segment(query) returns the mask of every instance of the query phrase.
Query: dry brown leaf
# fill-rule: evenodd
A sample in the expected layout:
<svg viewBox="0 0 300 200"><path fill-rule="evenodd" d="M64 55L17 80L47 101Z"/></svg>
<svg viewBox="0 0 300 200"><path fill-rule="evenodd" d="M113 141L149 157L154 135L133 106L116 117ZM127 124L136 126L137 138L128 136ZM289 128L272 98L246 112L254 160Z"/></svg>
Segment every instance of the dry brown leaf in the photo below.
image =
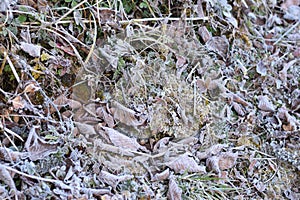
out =
<svg viewBox="0 0 300 200"><path fill-rule="evenodd" d="M201 166L197 164L193 157L190 157L188 152L176 158L166 164L166 166L170 167L171 169L175 171L175 173L179 173L182 174L186 172L195 173L206 173L206 169L205 166Z"/></svg>
<svg viewBox="0 0 300 200"><path fill-rule="evenodd" d="M106 127L102 127L105 131L109 138L112 143L113 144L117 147L121 147L125 149L129 149L135 151L139 150L143 150L146 151L146 148L142 146L137 142L135 138L131 138L111 128Z"/></svg>
<svg viewBox="0 0 300 200"><path fill-rule="evenodd" d="M40 138L39 137L37 134L35 129L40 127L36 126L33 126L30 131L26 142L25 143L25 148L29 154L29 156L30 160L35 161L43 158L53 153L57 152L57 143L48 143Z"/></svg>
<svg viewBox="0 0 300 200"><path fill-rule="evenodd" d="M41 47L41 46L28 43L24 42L21 42L20 48L31 56L34 57L40 57Z"/></svg>
<svg viewBox="0 0 300 200"><path fill-rule="evenodd" d="M174 176L171 176L169 182L169 186L167 196L169 200L180 200L182 199L181 194L182 196L182 190L178 185L176 181Z"/></svg>

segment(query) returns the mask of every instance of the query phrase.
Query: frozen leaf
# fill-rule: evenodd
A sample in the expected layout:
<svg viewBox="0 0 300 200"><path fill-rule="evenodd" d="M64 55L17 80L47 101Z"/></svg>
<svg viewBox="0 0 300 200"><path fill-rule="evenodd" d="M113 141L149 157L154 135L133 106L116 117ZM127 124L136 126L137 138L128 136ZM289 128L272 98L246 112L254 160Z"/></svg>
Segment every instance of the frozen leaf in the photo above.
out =
<svg viewBox="0 0 300 200"><path fill-rule="evenodd" d="M12 101L12 102L14 109L23 109L24 108L26 103L21 96L19 96L15 97Z"/></svg>
<svg viewBox="0 0 300 200"><path fill-rule="evenodd" d="M234 18L230 12L224 11L223 13L226 18L226 19L229 23L233 25L234 28L238 28L238 23L236 19Z"/></svg>
<svg viewBox="0 0 300 200"><path fill-rule="evenodd" d="M142 150L146 150L145 147L141 146L136 140L135 138L131 138L111 128L106 127L102 127L105 131L109 138L112 144L113 144L117 147L121 147L125 149L129 149L135 151L136 151L140 149Z"/></svg>
<svg viewBox="0 0 300 200"><path fill-rule="evenodd" d="M136 112L124 106L116 101L112 101L112 111L114 119L119 120L120 122L125 124L129 126L135 126L133 127L139 126L143 124L144 124L146 119L141 118L139 121L137 118Z"/></svg>
<svg viewBox="0 0 300 200"><path fill-rule="evenodd" d="M202 39L205 43L211 39L212 37L211 33L209 32L205 26L201 26L200 28L199 26L198 32Z"/></svg>
<svg viewBox="0 0 300 200"><path fill-rule="evenodd" d="M17 161L24 156L26 156L26 153L14 151L10 149L4 147L0 147L0 160L9 161Z"/></svg>
<svg viewBox="0 0 300 200"><path fill-rule="evenodd" d="M245 116L245 112L243 107L239 104L235 102L233 102L231 103L234 109L239 116Z"/></svg>
<svg viewBox="0 0 300 200"><path fill-rule="evenodd" d="M286 10L291 6L299 6L300 4L300 0L285 0L284 3L281 4L281 8L284 10Z"/></svg>
<svg viewBox="0 0 300 200"><path fill-rule="evenodd" d="M170 174L170 172L169 168L160 173L155 174L152 178L151 181L163 181L169 178Z"/></svg>
<svg viewBox="0 0 300 200"><path fill-rule="evenodd" d="M35 129L40 127L32 127L30 131L26 142L25 143L25 148L29 154L29 158L33 161L35 161L46 157L51 154L56 152L57 150L57 143L48 143L40 138L39 137L36 132Z"/></svg>
<svg viewBox="0 0 300 200"><path fill-rule="evenodd" d="M258 108L264 111L270 112L274 112L275 110L275 106L272 104L267 96L262 96L262 95L258 97Z"/></svg>
<svg viewBox="0 0 300 200"><path fill-rule="evenodd" d="M261 61L257 64L256 69L257 73L258 73L263 76L266 76L267 72L267 68L263 62Z"/></svg>
<svg viewBox="0 0 300 200"><path fill-rule="evenodd" d="M114 187L112 188L116 188L116 187L119 183L123 181L127 181L132 179L135 177L132 175L118 175L120 176L112 174L106 171L104 171L102 170L99 175L98 177L100 180L108 185Z"/></svg>
<svg viewBox="0 0 300 200"><path fill-rule="evenodd" d="M223 152L225 153L222 153L218 156L219 158L218 164L220 169L223 170L229 169L233 167L236 163L237 157L238 157L238 153L227 152Z"/></svg>
<svg viewBox="0 0 300 200"><path fill-rule="evenodd" d="M27 84L24 90L24 93L34 93L34 92L39 90L39 88L36 84L35 82L30 82L32 83Z"/></svg>
<svg viewBox="0 0 300 200"><path fill-rule="evenodd" d="M206 171L205 166L201 166L197 164L193 157L190 157L188 152L184 154L165 164L177 173L183 174L184 172L197 173L206 173Z"/></svg>
<svg viewBox="0 0 300 200"><path fill-rule="evenodd" d="M99 118L104 120L104 121L107 125L108 127L113 128L115 126L113 117L108 113L104 107L100 107L96 109L96 113Z"/></svg>
<svg viewBox="0 0 300 200"><path fill-rule="evenodd" d="M284 14L284 19L291 20L300 20L300 7L298 6L293 5L289 7L288 8L288 9L285 15Z"/></svg>
<svg viewBox="0 0 300 200"><path fill-rule="evenodd" d="M198 159L203 160L201 159L205 159L213 155L214 155L218 154L221 150L228 146L229 145L223 144L217 144L212 146L204 152L197 152L196 157L197 155Z"/></svg>
<svg viewBox="0 0 300 200"><path fill-rule="evenodd" d="M202 3L203 3L203 0L197 0L197 3L196 12L199 18L200 17L206 17L204 15Z"/></svg>
<svg viewBox="0 0 300 200"><path fill-rule="evenodd" d="M236 160L238 155L237 153L225 152L217 156L213 156L207 159L206 164L208 168L216 172L216 173L220 173L222 169L223 170L229 169L231 168L236 164Z"/></svg>
<svg viewBox="0 0 300 200"><path fill-rule="evenodd" d="M227 58L227 56L229 49L229 43L226 37L224 36L218 37L220 36L214 36L216 37L212 37L209 41L207 41L206 45L208 49L215 52L220 55L223 59Z"/></svg>
<svg viewBox="0 0 300 200"><path fill-rule="evenodd" d="M186 58L185 57L180 55L176 55L176 60L177 58L176 64L176 68L180 68L185 64L186 60Z"/></svg>
<svg viewBox="0 0 300 200"><path fill-rule="evenodd" d="M182 190L178 185L176 181L174 176L171 176L169 182L169 186L167 196L169 200L180 200L182 199L181 194L182 196Z"/></svg>
<svg viewBox="0 0 300 200"><path fill-rule="evenodd" d="M76 126L79 130L82 135L89 136L96 136L97 134L94 128L94 126L87 124L78 122L74 122Z"/></svg>
<svg viewBox="0 0 300 200"><path fill-rule="evenodd" d="M24 42L21 42L21 46L20 46L22 50L29 54L30 56L35 57L40 57L41 47L41 46L28 43Z"/></svg>
<svg viewBox="0 0 300 200"><path fill-rule="evenodd" d="M255 188L260 192L264 192L266 189L266 187L264 183L260 181L256 183L254 183Z"/></svg>
<svg viewBox="0 0 300 200"><path fill-rule="evenodd" d="M0 165L0 180L4 182L5 184L9 186L12 191L17 192L17 191L14 180L12 178L8 170L1 164Z"/></svg>

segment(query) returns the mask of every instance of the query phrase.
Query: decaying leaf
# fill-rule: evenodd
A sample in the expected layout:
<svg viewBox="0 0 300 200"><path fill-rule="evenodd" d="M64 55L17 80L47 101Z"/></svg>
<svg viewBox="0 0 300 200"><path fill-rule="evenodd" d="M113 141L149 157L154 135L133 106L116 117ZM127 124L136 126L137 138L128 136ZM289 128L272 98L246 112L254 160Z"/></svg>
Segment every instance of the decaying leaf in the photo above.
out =
<svg viewBox="0 0 300 200"><path fill-rule="evenodd" d="M112 143L113 144L117 147L121 147L125 149L129 149L134 151L141 150L147 151L145 147L141 146L136 140L136 138L131 138L111 128L106 127L102 127L105 131L109 138Z"/></svg>
<svg viewBox="0 0 300 200"><path fill-rule="evenodd" d="M41 47L41 46L28 43L24 42L19 43L21 44L20 46L22 50L29 54L30 56L35 57L40 57Z"/></svg>
<svg viewBox="0 0 300 200"><path fill-rule="evenodd" d="M182 190L178 185L176 181L174 176L171 176L169 180L169 186L168 193L167 195L168 199L173 200L180 200L182 199L181 194L182 196Z"/></svg>
<svg viewBox="0 0 300 200"><path fill-rule="evenodd" d="M179 173L182 174L186 172L195 173L206 173L206 168L207 167L198 165L193 157L192 156L191 158L189 153L184 153L186 154L181 155L178 157L167 163L166 162L166 166L170 167L171 169L175 171L175 173Z"/></svg>
<svg viewBox="0 0 300 200"><path fill-rule="evenodd" d="M30 131L26 142L25 143L25 148L29 154L29 156L30 160L35 161L44 158L49 155L56 152L57 150L57 143L49 143L41 139L37 134L35 129L40 127L34 126L33 126Z"/></svg>

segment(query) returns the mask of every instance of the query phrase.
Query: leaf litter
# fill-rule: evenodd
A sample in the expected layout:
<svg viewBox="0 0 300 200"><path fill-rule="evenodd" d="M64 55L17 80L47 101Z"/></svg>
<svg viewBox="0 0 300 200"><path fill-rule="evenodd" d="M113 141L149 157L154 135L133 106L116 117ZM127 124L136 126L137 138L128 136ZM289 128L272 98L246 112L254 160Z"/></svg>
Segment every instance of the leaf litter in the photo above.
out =
<svg viewBox="0 0 300 200"><path fill-rule="evenodd" d="M27 31L20 20L27 20L29 14L20 10L11 11L17 3L4 0L0 5L1 9L8 10L1 20L3 27L0 38L3 42L7 33L13 46L1 46L2 63L0 73L1 133L0 166L2 184L0 188L1 197L5 198L64 199L244 199L278 198L297 199L299 195L299 107L299 71L298 40L299 36L298 1L268 2L230 2L226 1L199 1L195 4L189 1L170 2L169 7L161 10L162 1L138 5L138 9L131 9L131 4L125 1L120 4L120 8L104 8L100 2L91 6L89 1L79 2L61 2L64 8L73 5L67 14L51 7L47 10L33 2L26 6L34 13L43 11L45 15L54 13L59 17L56 22L45 21L53 18L34 18L43 26L38 26L30 19ZM160 21L153 16L162 16L160 12L167 9L173 14ZM67 20L68 13L74 18L74 23ZM102 36L98 35L97 26L101 26ZM33 36L37 30L42 38Z"/></svg>

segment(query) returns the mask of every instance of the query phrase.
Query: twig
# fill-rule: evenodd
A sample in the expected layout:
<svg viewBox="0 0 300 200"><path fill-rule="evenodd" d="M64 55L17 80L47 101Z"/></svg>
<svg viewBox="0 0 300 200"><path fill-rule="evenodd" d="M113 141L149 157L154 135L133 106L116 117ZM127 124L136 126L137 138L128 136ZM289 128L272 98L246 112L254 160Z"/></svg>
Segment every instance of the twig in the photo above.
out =
<svg viewBox="0 0 300 200"><path fill-rule="evenodd" d="M127 24L137 22L141 22L158 21L165 21L163 20L172 21L205 21L209 19L209 17L203 17L187 18L168 18L162 17L164 18L146 18L138 19L126 20L122 20L118 22L121 24Z"/></svg>
<svg viewBox="0 0 300 200"><path fill-rule="evenodd" d="M58 24L56 23L60 21L67 16L74 11L74 10L82 5L88 1L86 0L83 1L75 6L62 16L57 20L56 20L55 24Z"/></svg>
<svg viewBox="0 0 300 200"><path fill-rule="evenodd" d="M15 77L18 83L20 83L20 78L13 64L8 55L6 51L4 51L4 56L6 59Z"/></svg>
<svg viewBox="0 0 300 200"><path fill-rule="evenodd" d="M275 45L279 42L287 35L295 28L300 24L300 20L297 20L299 21L295 24L281 36L273 45Z"/></svg>

